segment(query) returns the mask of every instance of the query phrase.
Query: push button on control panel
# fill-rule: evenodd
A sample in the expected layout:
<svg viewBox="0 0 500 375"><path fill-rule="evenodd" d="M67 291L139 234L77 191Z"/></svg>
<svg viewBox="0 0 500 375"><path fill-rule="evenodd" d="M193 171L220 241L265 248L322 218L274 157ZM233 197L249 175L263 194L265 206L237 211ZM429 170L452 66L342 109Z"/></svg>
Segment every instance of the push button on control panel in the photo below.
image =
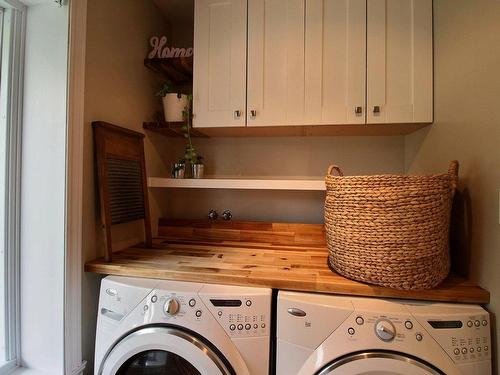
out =
<svg viewBox="0 0 500 375"><path fill-rule="evenodd" d="M406 328L410 330L413 328L413 323L411 321L407 320L406 322L405 320L405 324L404 322Z"/></svg>
<svg viewBox="0 0 500 375"><path fill-rule="evenodd" d="M460 351L457 347L456 349L455 347L454 352L455 355L459 355L460 353Z"/></svg>

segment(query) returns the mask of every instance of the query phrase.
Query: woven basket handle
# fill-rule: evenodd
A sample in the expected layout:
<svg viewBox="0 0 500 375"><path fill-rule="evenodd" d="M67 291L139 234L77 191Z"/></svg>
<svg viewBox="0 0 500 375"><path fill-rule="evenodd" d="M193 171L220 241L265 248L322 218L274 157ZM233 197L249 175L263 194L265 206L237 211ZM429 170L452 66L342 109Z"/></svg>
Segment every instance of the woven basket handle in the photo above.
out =
<svg viewBox="0 0 500 375"><path fill-rule="evenodd" d="M338 175L339 176L343 176L343 173L340 167L336 165L331 165L328 167L327 174L328 175L333 175L333 173L331 172L336 171Z"/></svg>
<svg viewBox="0 0 500 375"><path fill-rule="evenodd" d="M450 164L448 171L448 173L450 177L451 185L453 193L455 192L458 186L458 176L459 164L457 160L453 160Z"/></svg>

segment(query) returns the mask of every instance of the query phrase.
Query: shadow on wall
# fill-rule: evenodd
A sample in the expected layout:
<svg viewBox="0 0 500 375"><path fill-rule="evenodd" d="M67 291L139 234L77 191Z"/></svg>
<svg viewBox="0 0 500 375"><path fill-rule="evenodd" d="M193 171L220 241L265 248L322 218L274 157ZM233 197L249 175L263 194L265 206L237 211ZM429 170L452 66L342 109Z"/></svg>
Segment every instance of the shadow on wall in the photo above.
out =
<svg viewBox="0 0 500 375"><path fill-rule="evenodd" d="M452 272L465 277L469 277L471 256L472 230L472 218L471 199L469 190L466 188L461 191L457 190L454 197L451 215L450 230L450 243L451 267Z"/></svg>

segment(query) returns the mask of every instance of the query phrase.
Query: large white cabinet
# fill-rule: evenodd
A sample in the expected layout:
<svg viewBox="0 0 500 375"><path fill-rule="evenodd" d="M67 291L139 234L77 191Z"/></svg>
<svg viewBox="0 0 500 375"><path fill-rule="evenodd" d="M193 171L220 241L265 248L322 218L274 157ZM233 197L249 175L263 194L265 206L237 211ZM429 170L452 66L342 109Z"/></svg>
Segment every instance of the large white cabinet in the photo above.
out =
<svg viewBox="0 0 500 375"><path fill-rule="evenodd" d="M433 91L432 0L367 0L367 123L424 123L433 121Z"/></svg>
<svg viewBox="0 0 500 375"><path fill-rule="evenodd" d="M194 127L317 125L397 123L432 123L432 0L195 0Z"/></svg>
<svg viewBox="0 0 500 375"><path fill-rule="evenodd" d="M196 52L194 56L193 103L193 126L198 127L216 127L245 126L246 101L247 31L247 0L196 0L195 5L195 12L194 47Z"/></svg>

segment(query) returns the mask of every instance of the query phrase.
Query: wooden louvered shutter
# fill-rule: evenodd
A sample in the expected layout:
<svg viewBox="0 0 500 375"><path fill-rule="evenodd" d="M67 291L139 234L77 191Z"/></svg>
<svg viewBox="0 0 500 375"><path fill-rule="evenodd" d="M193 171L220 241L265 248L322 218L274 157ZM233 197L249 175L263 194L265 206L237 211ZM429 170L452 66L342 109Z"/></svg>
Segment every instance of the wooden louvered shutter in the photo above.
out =
<svg viewBox="0 0 500 375"><path fill-rule="evenodd" d="M145 227L146 246L151 248L152 244L151 228L147 188L143 141L144 135L140 133L100 121L93 123L96 159L97 164L101 210L101 219L105 231L106 243L106 261L112 261L112 245L111 226L143 219Z"/></svg>

